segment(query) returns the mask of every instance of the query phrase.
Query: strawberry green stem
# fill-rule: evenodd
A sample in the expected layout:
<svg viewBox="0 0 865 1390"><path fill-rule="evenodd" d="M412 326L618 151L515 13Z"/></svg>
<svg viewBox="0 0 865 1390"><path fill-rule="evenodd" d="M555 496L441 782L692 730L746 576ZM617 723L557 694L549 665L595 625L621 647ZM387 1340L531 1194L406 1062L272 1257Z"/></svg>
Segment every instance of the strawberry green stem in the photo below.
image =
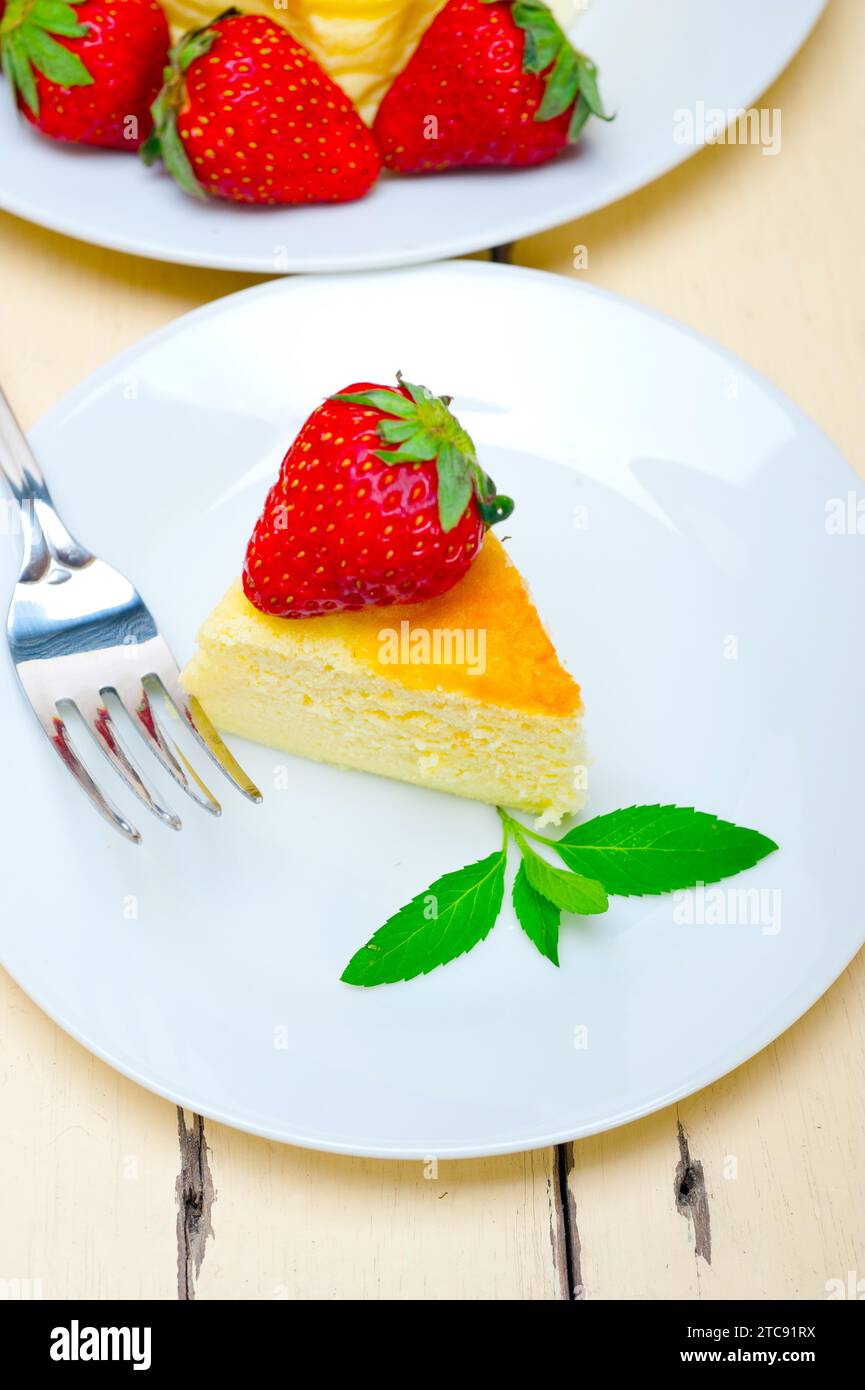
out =
<svg viewBox="0 0 865 1390"><path fill-rule="evenodd" d="M203 199L207 194L195 175L177 128L177 117L186 99L186 73L192 62L208 53L220 33L214 26L222 20L237 16L240 12L235 9L227 9L219 14L207 25L184 34L170 50L164 74L164 85L151 107L153 126L151 133L140 149L140 158L149 167L161 158L167 171L186 192Z"/></svg>
<svg viewBox="0 0 865 1390"><path fill-rule="evenodd" d="M3 70L14 92L18 94L35 117L39 115L39 100L34 71L52 82L64 87L91 85L93 78L79 55L72 52L54 37L82 37L88 33L88 25L79 23L74 6L82 0L8 0L0 24L0 55Z"/></svg>
<svg viewBox="0 0 865 1390"><path fill-rule="evenodd" d="M496 493L494 484L479 463L474 443L450 410L451 396L435 396L424 386L406 381L398 371L397 382L409 395L391 388L374 388L363 392L338 394L334 400L378 410L389 417L379 421L377 429L382 442L398 447L376 452L376 456L388 464L411 464L434 461L437 469L439 522L444 533L450 532L458 524L474 495L480 517L487 527L507 518L513 510L513 500Z"/></svg>
<svg viewBox="0 0 865 1390"><path fill-rule="evenodd" d="M588 56L573 47L547 4L540 0L512 0L511 14L515 24L524 31L523 70L544 76L544 97L533 118L537 121L551 120L572 108L567 140L572 143L577 140L588 119L593 115L605 121L614 119L605 112L599 88L597 67ZM484 3L500 3L502 0L483 0Z"/></svg>

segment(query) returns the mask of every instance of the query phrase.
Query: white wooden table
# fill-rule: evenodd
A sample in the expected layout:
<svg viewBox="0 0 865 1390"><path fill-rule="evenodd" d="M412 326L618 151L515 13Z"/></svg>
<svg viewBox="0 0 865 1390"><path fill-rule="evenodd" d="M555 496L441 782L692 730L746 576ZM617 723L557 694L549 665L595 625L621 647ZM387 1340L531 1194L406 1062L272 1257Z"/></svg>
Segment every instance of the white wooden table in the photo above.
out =
<svg viewBox="0 0 865 1390"><path fill-rule="evenodd" d="M481 1161L442 1163L434 1180L419 1165L348 1159L286 1148L195 1119L115 1074L62 1033L0 972L0 1296L191 1298L818 1298L865 1274L865 1112L863 1106L865 968L862 955L810 1013L748 1065L679 1105L618 1131L561 1148ZM580 223L520 243L516 261L587 279L660 309L721 341L779 384L819 422L865 477L862 401L865 384L865 200L862 187L865 111L860 92L865 25L864 0L833 0L810 42L762 103L782 111L782 153L773 159L743 145L708 150L649 189ZM250 277L164 266L90 248L2 216L0 223L0 375L27 425L95 365L186 310L252 282ZM587 248L588 268L573 269L578 247Z"/></svg>

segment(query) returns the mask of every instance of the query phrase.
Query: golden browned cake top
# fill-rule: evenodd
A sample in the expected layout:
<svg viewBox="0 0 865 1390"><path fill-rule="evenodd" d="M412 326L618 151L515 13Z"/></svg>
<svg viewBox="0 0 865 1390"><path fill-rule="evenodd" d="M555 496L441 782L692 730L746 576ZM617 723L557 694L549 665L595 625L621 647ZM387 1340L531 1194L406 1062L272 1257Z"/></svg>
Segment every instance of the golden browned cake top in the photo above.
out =
<svg viewBox="0 0 865 1390"><path fill-rule="evenodd" d="M344 643L354 656L376 672L411 688L459 692L483 702L521 710L567 717L581 710L580 688L562 666L519 573L496 538L489 532L479 555L466 576L446 594L423 602L308 619L262 619L272 631L288 625L294 636L334 638ZM466 659L462 662L412 661L410 655L428 641L427 659L439 643L440 655L447 651L446 633L462 635Z"/></svg>

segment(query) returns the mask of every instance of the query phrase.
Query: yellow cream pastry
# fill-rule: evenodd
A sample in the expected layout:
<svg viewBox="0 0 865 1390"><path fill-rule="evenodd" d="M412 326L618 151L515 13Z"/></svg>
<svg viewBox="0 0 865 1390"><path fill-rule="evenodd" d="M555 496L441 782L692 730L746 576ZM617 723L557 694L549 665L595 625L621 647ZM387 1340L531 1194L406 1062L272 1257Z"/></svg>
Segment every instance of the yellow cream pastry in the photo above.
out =
<svg viewBox="0 0 865 1390"><path fill-rule="evenodd" d="M273 618L252 607L238 579L203 625L197 651L183 673L183 682L222 729L287 752L529 812L550 823L584 804L585 764L580 689L561 665L518 571L492 533L487 533L481 552L464 578L444 595L417 603L300 619Z"/></svg>
<svg viewBox="0 0 865 1390"><path fill-rule="evenodd" d="M370 121L389 83L408 60L424 31L446 0L286 0L280 5L267 0L249 0L241 6L245 12L258 12L285 25L347 93L365 118ZM171 24L182 31L205 24L216 12L211 0L171 0L165 5Z"/></svg>
<svg viewBox="0 0 865 1390"><path fill-rule="evenodd" d="M425 30L447 0L280 0L244 0L243 12L258 12L285 25L347 93L366 120L371 121L388 85L409 60ZM218 12L212 0L167 0L165 6L171 25L179 32L206 24ZM574 14L573 0L555 0L551 6L562 20Z"/></svg>

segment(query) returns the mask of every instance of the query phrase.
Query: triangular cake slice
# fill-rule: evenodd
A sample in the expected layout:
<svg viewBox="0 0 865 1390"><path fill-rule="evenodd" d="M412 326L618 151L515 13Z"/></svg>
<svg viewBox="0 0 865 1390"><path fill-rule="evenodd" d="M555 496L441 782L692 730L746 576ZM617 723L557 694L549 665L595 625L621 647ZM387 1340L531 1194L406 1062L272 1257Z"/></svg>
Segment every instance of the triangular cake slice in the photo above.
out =
<svg viewBox="0 0 865 1390"><path fill-rule="evenodd" d="M264 615L246 599L239 579L204 623L182 681L221 729L299 756L396 778L410 783L532 813L548 824L579 808L585 800L585 753L581 726L582 706L579 687L561 665L520 574L490 531L480 553L465 577L444 595L416 603L293 620Z"/></svg>

